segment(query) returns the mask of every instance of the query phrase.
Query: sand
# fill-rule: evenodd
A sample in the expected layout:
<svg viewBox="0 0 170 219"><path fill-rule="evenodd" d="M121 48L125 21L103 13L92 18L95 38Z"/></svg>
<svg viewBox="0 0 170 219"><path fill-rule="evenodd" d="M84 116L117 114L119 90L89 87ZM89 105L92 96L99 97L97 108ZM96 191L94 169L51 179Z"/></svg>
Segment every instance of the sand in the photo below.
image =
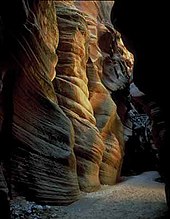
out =
<svg viewBox="0 0 170 219"><path fill-rule="evenodd" d="M155 171L149 171L136 176L125 177L123 181L113 186L103 185L99 191L91 193L82 193L82 197L77 201L68 206L45 206L47 210L43 211L44 207L43 208L39 205L34 207L38 211L34 211L34 215L31 214L27 217L21 217L24 218L49 219L55 218L68 219L134 219L153 219L170 218L167 215L167 207L165 197L164 188L164 184L154 181L160 175Z"/></svg>

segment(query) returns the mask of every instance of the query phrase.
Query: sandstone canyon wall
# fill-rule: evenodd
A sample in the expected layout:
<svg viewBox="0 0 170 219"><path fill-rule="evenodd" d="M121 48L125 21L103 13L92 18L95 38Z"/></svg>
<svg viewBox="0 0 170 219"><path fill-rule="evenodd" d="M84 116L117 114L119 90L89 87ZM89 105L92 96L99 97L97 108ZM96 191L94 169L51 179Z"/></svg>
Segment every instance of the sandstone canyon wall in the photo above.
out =
<svg viewBox="0 0 170 219"><path fill-rule="evenodd" d="M127 52L120 53L121 47L118 42L116 33L110 22L110 11L114 1L46 1L36 0L27 1L18 0L13 2L10 10L7 3L1 3L0 26L0 72L1 76L0 105L0 152L1 156L0 177L0 192L11 198L22 196L40 203L57 204L68 204L78 199L81 191L91 192L99 189L101 184L113 185L118 182L124 153L123 127L117 112L117 107L111 97L111 92L121 88L126 82L127 78L129 57L122 57ZM117 81L122 78L126 79L117 86Z"/></svg>

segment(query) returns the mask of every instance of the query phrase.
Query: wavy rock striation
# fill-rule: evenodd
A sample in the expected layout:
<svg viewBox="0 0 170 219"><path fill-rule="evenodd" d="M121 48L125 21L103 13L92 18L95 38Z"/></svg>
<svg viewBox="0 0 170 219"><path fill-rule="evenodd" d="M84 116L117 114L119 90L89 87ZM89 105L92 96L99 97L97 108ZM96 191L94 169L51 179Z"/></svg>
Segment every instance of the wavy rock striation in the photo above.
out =
<svg viewBox="0 0 170 219"><path fill-rule="evenodd" d="M0 184L0 192L11 198L23 196L27 199L41 203L57 205L68 204L78 199L81 191L90 192L98 190L102 184L114 185L119 179L123 156L123 133L122 124L117 113L117 107L112 99L111 94L117 87L121 75L124 68L119 67L119 71L115 71L115 63L121 63L121 56L117 55L116 33L110 23L110 11L114 1L66 1L16 0L10 7L2 1L0 5L0 83L0 135L1 149Z"/></svg>
<svg viewBox="0 0 170 219"><path fill-rule="evenodd" d="M75 133L75 141L74 150L77 162L77 171L80 189L87 192L95 191L100 187L99 174L99 169L102 158L104 147L104 145L101 137L99 131L96 126L96 121L93 113L93 109L89 100L88 79L86 73L86 64L88 56L88 43L89 36L86 21L82 14L73 5L59 2L60 3L56 3L56 9L57 13L59 30L60 34L59 39L59 44L57 52L59 58L56 70L57 73L54 82L56 93L60 106L72 122Z"/></svg>
<svg viewBox="0 0 170 219"><path fill-rule="evenodd" d="M74 140L74 133L72 125L70 121L57 104L57 100L51 80L55 73L54 68L57 61L57 57L54 53L58 43L58 33L55 9L52 1L33 1L29 4L25 1L20 1L15 6L13 10L8 16L8 21L4 13L2 18L4 22L6 30L6 50L11 56L11 64L5 69L4 86L2 93L4 106L1 115L2 125L1 130L3 141L2 148L7 147L7 155L4 160L7 174L7 181L10 185L10 191L13 197L20 195L26 196L28 199L35 200L42 203L59 204L67 204L76 200L79 195L79 188L77 178L75 157L73 152ZM23 20L18 18L21 23L19 24L13 19L17 11L18 9L24 16Z"/></svg>
<svg viewBox="0 0 170 219"><path fill-rule="evenodd" d="M93 108L95 119L96 117L96 125L99 130L103 142L105 146L105 148L102 159L102 162L100 166L100 171L99 175L101 184L107 184L112 185L116 183L119 177L120 171L123 155L123 131L121 122L119 117L116 111L116 106L112 99L109 91L104 85L102 78L104 74L106 74L104 67L105 60L105 56L109 57L112 63L111 57L112 53L110 51L106 51L109 47L112 51L113 43L112 45L113 32L111 33L109 29L105 26L111 26L109 23L109 10L114 2L98 2L100 1L88 2L77 2L78 8L85 13L85 16L90 36L89 47L89 56L87 65L88 88L90 93L89 98L91 104ZM114 72L109 72L110 74L107 80L107 82ZM108 36L103 40L104 35ZM89 7L86 7L88 3ZM115 84L114 80L112 83Z"/></svg>

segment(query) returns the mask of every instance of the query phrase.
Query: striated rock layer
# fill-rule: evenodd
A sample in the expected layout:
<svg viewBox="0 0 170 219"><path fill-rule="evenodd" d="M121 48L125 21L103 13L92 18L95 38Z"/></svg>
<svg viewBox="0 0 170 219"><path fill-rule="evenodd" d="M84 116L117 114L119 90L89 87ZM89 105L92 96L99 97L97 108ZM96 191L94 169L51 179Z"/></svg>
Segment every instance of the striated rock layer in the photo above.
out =
<svg viewBox="0 0 170 219"><path fill-rule="evenodd" d="M59 44L57 52L59 60L56 69L56 77L54 81L54 84L59 104L63 110L72 122L75 132L75 141L74 150L77 162L77 172L80 188L81 190L89 192L97 190L100 186L99 175L99 170L104 148L104 145L100 133L96 126L96 121L93 113L93 109L89 100L88 79L86 73L86 64L88 56L88 44L89 36L86 21L82 14L73 5L60 2L56 2L56 8L60 35L59 36Z"/></svg>
<svg viewBox="0 0 170 219"><path fill-rule="evenodd" d="M118 77L115 65L122 57L117 55L117 50L116 35L110 23L110 11L114 1L66 1L16 0L9 8L7 4L0 3L0 59L0 140L1 144L0 149L1 158L0 175L0 192L11 198L22 196L39 203L58 204L69 204L79 198L80 190L90 192L98 190L101 184L113 185L118 181L123 157L123 131L121 122L117 112L117 107L111 97L111 92L119 87L122 82L118 83L124 70L119 65Z"/></svg>
<svg viewBox="0 0 170 219"><path fill-rule="evenodd" d="M10 13L6 14L8 7L4 7L4 14L1 15L4 22L4 33L5 49L8 56L6 62L10 62L4 69L5 74L3 82L2 98L1 119L1 148L2 152L6 148L6 155L3 156L3 165L7 174L6 178L12 197L20 195L25 196L29 199L42 203L59 204L68 204L78 199L79 193L79 188L77 178L75 157L73 152L74 140L74 131L71 123L57 104L57 100L51 80L55 75L55 65L57 61L55 50L58 44L58 32L55 9L52 1L33 1L29 4L25 1L18 1ZM17 15L18 21L14 19L18 9L22 16Z"/></svg>
<svg viewBox="0 0 170 219"><path fill-rule="evenodd" d="M114 185L117 181L119 177L122 162L123 154L123 130L121 122L119 117L116 111L116 106L112 99L109 91L104 85L102 81L103 75L108 75L104 68L105 60L107 56L112 64L113 62L111 58L112 55L113 45L112 39L114 36L113 30L111 33L107 26L111 27L110 23L109 11L114 2L110 1L106 2L102 1L92 1L87 3L86 1L80 1L82 2L77 2L76 6L84 13L88 27L90 37L88 51L89 49L89 55L87 65L88 88L89 90L89 99L93 109L96 120L96 126L98 129L102 138L105 148L100 166L100 170L99 175L101 184L105 184ZM109 81L109 77L112 77L113 71L111 71L109 76L105 76L106 80ZM116 82L112 81L112 86L116 86ZM105 40L102 39L105 34L107 36Z"/></svg>

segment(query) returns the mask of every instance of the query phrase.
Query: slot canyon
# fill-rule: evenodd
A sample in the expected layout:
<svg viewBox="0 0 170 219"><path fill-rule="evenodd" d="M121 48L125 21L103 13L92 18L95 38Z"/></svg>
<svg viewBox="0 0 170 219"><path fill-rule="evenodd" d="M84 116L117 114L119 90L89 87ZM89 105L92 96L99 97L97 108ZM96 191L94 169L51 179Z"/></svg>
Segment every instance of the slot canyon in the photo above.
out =
<svg viewBox="0 0 170 219"><path fill-rule="evenodd" d="M127 48L122 39L121 33L115 28L111 19L111 11L115 1L33 0L15 0L11 1L1 0L0 7L0 162L0 218L35 218L39 219L52 218L75 218L79 216L60 215L55 212L60 208L70 206L81 200L83 194L91 195L100 193L104 187L116 189L118 185L130 178L151 171L151 176L156 176L153 180L154 185L158 185L161 196L163 212L166 208L164 193L164 185L159 174L159 164L158 147L154 143L157 139L158 133L161 125L160 121L153 123L154 116L158 108L155 102L148 100L145 95L135 84L133 80L134 56ZM104 217L104 211L103 216L91 218L122 218L111 215ZM58 209L47 216L47 211L53 211L53 206ZM146 219L150 217L134 217Z"/></svg>

